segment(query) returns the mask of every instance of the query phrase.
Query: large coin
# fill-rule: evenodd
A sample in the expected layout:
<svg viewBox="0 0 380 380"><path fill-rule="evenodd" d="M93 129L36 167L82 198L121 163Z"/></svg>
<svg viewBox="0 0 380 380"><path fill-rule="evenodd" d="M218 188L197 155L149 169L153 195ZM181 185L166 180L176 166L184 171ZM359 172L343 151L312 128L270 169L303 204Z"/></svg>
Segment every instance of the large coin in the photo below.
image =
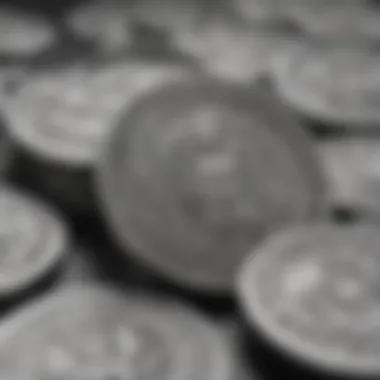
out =
<svg viewBox="0 0 380 380"><path fill-rule="evenodd" d="M255 88L194 79L166 86L143 98L121 116L106 145L100 167L100 193L108 219L118 239L127 247L133 247L134 255L177 283L195 289L212 292L229 291L232 284L236 266L249 249L271 229L290 222L307 220L320 215L324 207L324 189L309 140L301 128L272 93L267 81L260 81Z"/></svg>
<svg viewBox="0 0 380 380"><path fill-rule="evenodd" d="M253 252L242 265L239 278L239 300L247 319L251 326L260 331L264 337L283 353L316 369L352 376L379 375L380 367L378 359L380 347L379 321L380 305L379 293L380 245L379 227L368 225L319 225L291 227L272 236Z"/></svg>
<svg viewBox="0 0 380 380"><path fill-rule="evenodd" d="M0 267L0 297L11 296L26 289L55 269L65 256L67 252L69 240L68 232L65 224L59 215L48 206L12 187L2 184L0 188L0 250L1 254Z"/></svg>
<svg viewBox="0 0 380 380"><path fill-rule="evenodd" d="M174 301L168 301L141 294L123 294L111 289L81 285L64 290L37 301L10 318L0 329L0 377L5 380L26 377L31 380L73 379L164 380L197 380L201 379L220 380L231 380L233 373L232 358L227 344L218 328L196 312Z"/></svg>

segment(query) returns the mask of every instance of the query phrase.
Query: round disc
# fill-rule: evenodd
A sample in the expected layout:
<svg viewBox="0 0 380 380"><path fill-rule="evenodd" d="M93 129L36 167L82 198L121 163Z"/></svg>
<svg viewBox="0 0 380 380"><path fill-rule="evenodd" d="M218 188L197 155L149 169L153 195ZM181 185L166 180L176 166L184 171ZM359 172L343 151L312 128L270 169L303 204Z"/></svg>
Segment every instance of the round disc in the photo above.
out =
<svg viewBox="0 0 380 380"><path fill-rule="evenodd" d="M380 348L379 320L380 306L379 292L380 238L378 227L369 225L318 225L292 227L273 235L255 250L242 266L239 278L239 299L249 322L261 330L265 336L287 354L325 370L353 375L378 375L380 371L378 359Z"/></svg>
<svg viewBox="0 0 380 380"><path fill-rule="evenodd" d="M195 79L167 86L141 99L120 118L105 149L100 169L100 196L110 223L119 240L128 247L132 246L134 255L180 284L210 291L229 291L236 266L249 249L271 229L284 223L305 220L319 216L324 208L324 189L307 136L271 93L264 80L253 89Z"/></svg>

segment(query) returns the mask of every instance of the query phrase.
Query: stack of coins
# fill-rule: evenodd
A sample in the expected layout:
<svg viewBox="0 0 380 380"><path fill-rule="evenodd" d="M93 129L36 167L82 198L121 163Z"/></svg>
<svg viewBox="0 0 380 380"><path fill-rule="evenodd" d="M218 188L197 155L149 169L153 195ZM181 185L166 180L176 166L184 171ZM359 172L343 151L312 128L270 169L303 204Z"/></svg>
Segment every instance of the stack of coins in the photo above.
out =
<svg viewBox="0 0 380 380"><path fill-rule="evenodd" d="M0 6L0 31L0 379L69 380L274 380L290 376L292 380L380 378L378 359L380 298L379 221L380 145L377 78L380 11L377 4L362 0L223 0L215 3L202 0L83 0L62 4L52 13L52 6ZM336 219L336 210L351 212L351 219Z"/></svg>

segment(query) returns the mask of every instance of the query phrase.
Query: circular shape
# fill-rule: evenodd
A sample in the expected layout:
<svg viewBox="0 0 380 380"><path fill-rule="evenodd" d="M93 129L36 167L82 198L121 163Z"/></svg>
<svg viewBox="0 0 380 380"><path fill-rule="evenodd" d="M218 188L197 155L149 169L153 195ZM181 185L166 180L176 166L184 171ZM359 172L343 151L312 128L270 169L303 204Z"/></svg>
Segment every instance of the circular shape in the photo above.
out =
<svg viewBox="0 0 380 380"><path fill-rule="evenodd" d="M69 29L78 36L87 39L95 41L103 50L117 50L131 46L133 42L133 37L131 29L130 12L129 5L126 1L112 0L92 0L71 9L66 18L66 23Z"/></svg>
<svg viewBox="0 0 380 380"><path fill-rule="evenodd" d="M90 68L86 66L72 67L47 73L41 73L29 76L20 83L18 90L8 97L5 112L10 134L13 139L24 147L45 158L76 166L92 166L97 160L103 141L111 128L113 119L121 107L125 107L143 93L183 74L184 70L179 66L171 64L159 64L139 62L125 63L106 65L95 68Z"/></svg>
<svg viewBox="0 0 380 380"><path fill-rule="evenodd" d="M46 20L39 16L28 13L6 5L0 5L0 55L5 56L27 56L37 54L51 46L55 41L56 37L54 29Z"/></svg>
<svg viewBox="0 0 380 380"><path fill-rule="evenodd" d="M248 320L259 328L265 336L285 352L322 369L350 374L372 375L380 372L378 358L380 349L379 320L380 307L379 290L380 247L379 228L371 225L320 225L292 227L273 235L248 257L241 270L239 280L239 298Z"/></svg>
<svg viewBox="0 0 380 380"><path fill-rule="evenodd" d="M288 7L289 15L293 22L298 25L303 32L319 38L344 40L349 41L356 40L364 42L368 42L371 40L377 41L380 36L380 10L375 2L360 0L356 0L348 2L343 0L308 0L304 2L290 2Z"/></svg>
<svg viewBox="0 0 380 380"><path fill-rule="evenodd" d="M14 376L20 372L27 373L30 378L43 380L55 378L66 379L86 378L107 379L166 380L196 380L200 379L221 380L231 380L233 367L228 346L221 333L212 323L195 312L173 301L169 301L140 294L122 294L113 289L85 286L81 285L64 290L28 307L5 323L0 331L0 359L11 352L17 360L12 371L8 369L8 374Z"/></svg>
<svg viewBox="0 0 380 380"><path fill-rule="evenodd" d="M1 212L0 223L0 296L5 296L13 294L24 289L53 269L66 253L68 241L68 233L65 225L61 218L43 204L13 188L2 184L0 188L0 208Z"/></svg>
<svg viewBox="0 0 380 380"><path fill-rule="evenodd" d="M378 123L380 119L380 74L379 69L380 55L375 51L371 51L364 48L344 46L330 48L326 45L319 45L314 41L307 44L301 44L291 49L277 62L274 72L279 92L290 105L304 113L316 118L338 123L358 126Z"/></svg>
<svg viewBox="0 0 380 380"><path fill-rule="evenodd" d="M120 117L100 162L100 196L110 223L118 238L126 246L132 245L136 256L180 284L206 291L217 292L230 291L236 266L248 250L272 228L285 223L304 220L318 216L324 211L324 189L308 138L263 81L252 87L223 84L202 79L168 85L142 98L138 104Z"/></svg>

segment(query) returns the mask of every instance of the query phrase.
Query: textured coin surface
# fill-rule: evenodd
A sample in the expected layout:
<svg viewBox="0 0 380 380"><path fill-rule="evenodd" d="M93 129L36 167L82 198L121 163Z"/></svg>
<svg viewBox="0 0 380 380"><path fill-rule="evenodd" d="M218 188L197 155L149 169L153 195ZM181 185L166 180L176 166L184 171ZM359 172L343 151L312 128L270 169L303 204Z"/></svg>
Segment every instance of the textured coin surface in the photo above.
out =
<svg viewBox="0 0 380 380"><path fill-rule="evenodd" d="M298 44L288 51L277 63L274 72L279 92L289 105L307 115L324 121L358 127L378 123L380 119L379 107L380 103L379 56L376 51L367 50L358 46L343 46L331 48L327 44L314 42Z"/></svg>
<svg viewBox="0 0 380 380"><path fill-rule="evenodd" d="M249 249L271 229L284 223L309 219L320 215L324 205L324 188L309 139L302 129L278 102L265 81L261 81L255 88L221 84L211 81L193 80L166 86L144 98L120 117L105 148L99 174L99 192L105 212L117 238L128 247L132 246L134 255L179 284L207 291L229 291L236 266Z"/></svg>
<svg viewBox="0 0 380 380"><path fill-rule="evenodd" d="M233 372L230 350L220 331L204 317L179 303L141 294L127 294L108 288L82 285L70 287L36 301L8 319L0 330L0 372L2 380L17 379L27 375L29 380L76 379L161 380L196 380L200 379L221 380L230 380Z"/></svg>
<svg viewBox="0 0 380 380"><path fill-rule="evenodd" d="M34 282L41 278L57 265L66 253L68 242L68 232L65 224L55 212L44 204L12 187L2 184L0 188L0 250L1 254L0 265L0 296L6 296L25 289Z"/></svg>
<svg viewBox="0 0 380 380"><path fill-rule="evenodd" d="M19 85L18 90L8 97L5 111L6 121L10 134L15 142L38 156L48 160L62 162L69 165L80 166L92 166L96 161L102 146L103 141L111 128L113 119L121 107L135 100L140 94L176 77L182 72L180 68L172 65L138 62L124 62L116 64L108 64L91 67L80 65L48 72L32 74L24 78Z"/></svg>
<svg viewBox="0 0 380 380"><path fill-rule="evenodd" d="M239 299L248 320L256 327L273 343L289 355L322 369L353 375L378 375L380 371L379 360L380 341L379 326L380 300L379 296L380 242L379 228L368 224L348 225L319 225L292 227L275 234L263 243L243 264L239 278Z"/></svg>

